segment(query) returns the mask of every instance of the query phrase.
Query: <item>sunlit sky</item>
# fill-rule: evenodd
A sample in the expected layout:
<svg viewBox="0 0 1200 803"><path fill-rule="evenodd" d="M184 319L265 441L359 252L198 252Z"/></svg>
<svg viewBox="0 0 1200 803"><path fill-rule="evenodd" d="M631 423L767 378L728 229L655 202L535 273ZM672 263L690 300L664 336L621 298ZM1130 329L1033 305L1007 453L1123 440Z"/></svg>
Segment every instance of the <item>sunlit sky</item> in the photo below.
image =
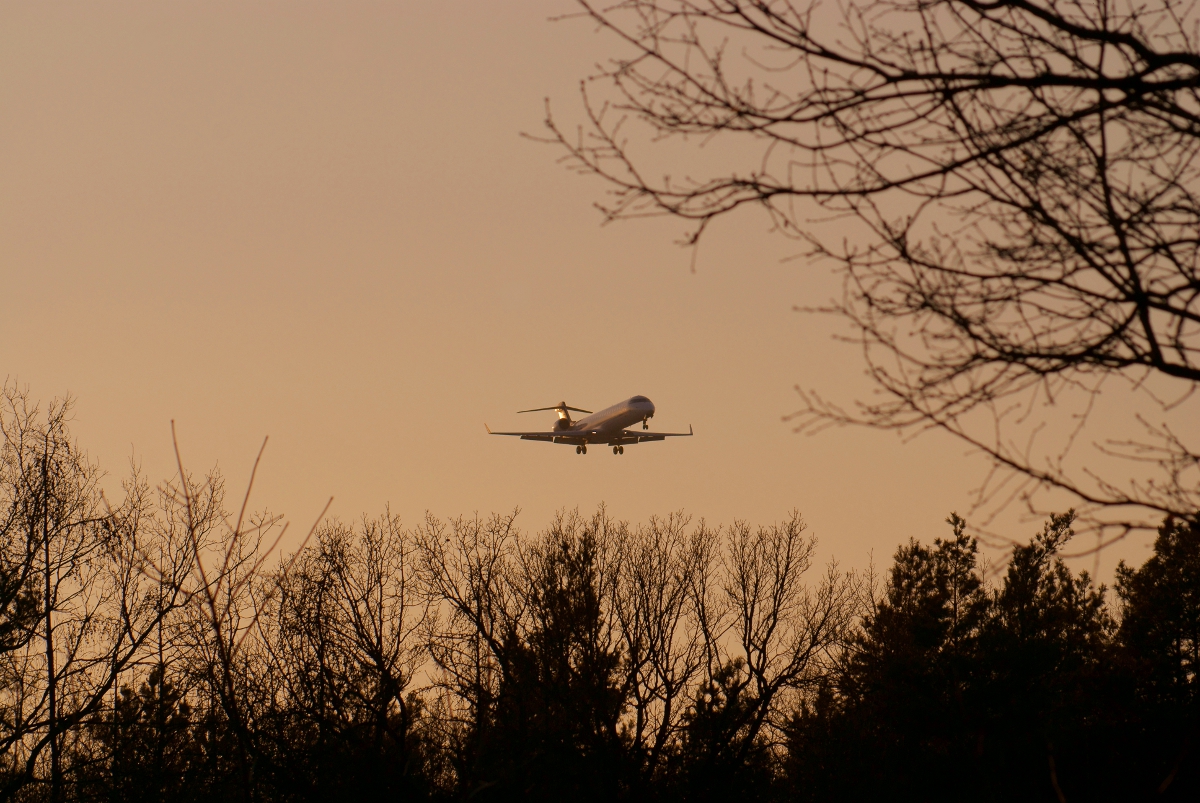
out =
<svg viewBox="0 0 1200 803"><path fill-rule="evenodd" d="M132 460L155 483L173 473L170 421L176 421L184 463L197 473L218 465L237 495L265 435L269 437L252 506L283 512L304 532L333 495L332 514L348 520L389 507L406 521L521 508L523 526L535 530L563 507L590 512L602 501L616 517L635 520L680 509L713 522L770 523L798 508L821 540L821 555L854 567L885 561L902 540L943 536L948 512L966 512L987 464L936 433L905 442L892 433L844 429L797 436L781 418L799 406L792 386L818 387L852 399L870 392L856 348L833 341L834 323L793 312L794 305L822 302L837 290L827 267L792 259L799 246L770 233L768 219L750 210L714 223L695 259L677 244L683 225L663 218L604 226L592 204L607 190L601 181L567 172L554 148L519 136L541 131L546 97L561 122L581 119L577 85L615 46L584 21L548 19L573 9L568 0L505 2L20 2L0 4L0 371L44 401L68 393L77 400L73 431L117 489ZM516 416L516 410L559 402L596 410L637 393L657 404L656 430L696 430L694 438L577 455L568 448L488 436L483 428L545 428L554 414ZM1121 555L1141 557L1149 538L1140 536L1103 556L1104 575ZM1038 529L1012 512L1014 538Z"/></svg>

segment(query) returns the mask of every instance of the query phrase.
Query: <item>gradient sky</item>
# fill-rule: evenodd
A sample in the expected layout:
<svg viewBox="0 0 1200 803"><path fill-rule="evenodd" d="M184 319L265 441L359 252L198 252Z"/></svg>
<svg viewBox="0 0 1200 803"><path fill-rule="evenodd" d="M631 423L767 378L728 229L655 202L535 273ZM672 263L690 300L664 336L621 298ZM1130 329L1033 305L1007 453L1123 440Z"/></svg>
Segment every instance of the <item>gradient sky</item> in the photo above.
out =
<svg viewBox="0 0 1200 803"><path fill-rule="evenodd" d="M271 436L254 499L306 529L332 494L334 514L346 520L390 506L406 520L522 508L525 527L539 528L557 508L606 504L614 515L632 520L680 509L713 522L772 522L798 507L821 540L821 552L853 567L886 560L902 540L943 535L949 511L965 512L987 465L944 436L928 435L906 442L887 432L836 430L797 436L780 418L797 407L795 383L852 396L868 392L857 350L831 341L832 324L791 310L829 297L837 286L824 267L784 260L797 246L768 233L768 220L750 211L714 223L690 272L690 253L673 244L684 227L668 219L603 226L591 204L605 193L603 183L565 171L554 149L519 137L540 130L547 96L559 120L579 119L578 83L613 45L584 22L547 20L572 8L570 2L203 2L5 2L0 9L0 370L43 400L69 393L78 400L73 431L117 486L131 458L155 481L173 472L169 421L175 419L188 468L222 467L232 489L242 488L263 436ZM513 411L559 402L597 410L636 393L657 403L656 429L696 429L696 438L576 456L573 449L487 436L483 428L542 428L554 414L516 416ZM1140 558L1149 539L1141 536L1104 556L1105 575L1120 554ZM1021 539L1037 528L1029 522L1012 525Z"/></svg>

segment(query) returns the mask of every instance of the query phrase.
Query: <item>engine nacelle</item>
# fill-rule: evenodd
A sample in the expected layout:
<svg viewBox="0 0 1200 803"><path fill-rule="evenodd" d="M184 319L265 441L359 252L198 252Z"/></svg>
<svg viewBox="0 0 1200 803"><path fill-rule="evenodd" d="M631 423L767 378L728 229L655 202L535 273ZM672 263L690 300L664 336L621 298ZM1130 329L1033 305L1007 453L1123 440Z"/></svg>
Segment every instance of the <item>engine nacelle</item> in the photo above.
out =
<svg viewBox="0 0 1200 803"><path fill-rule="evenodd" d="M560 418L555 421L554 427L555 431L560 431L569 429L571 425L570 419Z"/></svg>

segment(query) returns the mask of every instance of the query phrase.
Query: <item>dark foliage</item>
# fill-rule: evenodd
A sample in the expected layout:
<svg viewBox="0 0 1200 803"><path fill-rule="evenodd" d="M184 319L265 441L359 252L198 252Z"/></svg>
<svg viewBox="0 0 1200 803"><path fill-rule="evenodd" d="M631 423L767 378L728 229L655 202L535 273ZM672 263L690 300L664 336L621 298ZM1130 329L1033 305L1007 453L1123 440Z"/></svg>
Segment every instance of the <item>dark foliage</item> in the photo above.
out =
<svg viewBox="0 0 1200 803"><path fill-rule="evenodd" d="M494 704L483 720L475 724L478 748L469 771L480 799L546 801L565 799L600 802L618 799L628 780L628 758L617 729L625 704L619 684L620 654L606 639L601 593L599 542L593 529L577 533L556 528L546 539L532 548L525 562L523 597L527 606L528 630L506 632L498 657L505 669Z"/></svg>
<svg viewBox="0 0 1200 803"><path fill-rule="evenodd" d="M207 729L194 718L191 706L178 688L165 678L164 667L155 667L139 689L121 688L113 708L91 726L88 740L81 746L89 752L79 756L79 760L93 759L80 772L80 797L119 800L131 803L181 803L209 798L203 785L206 746L220 749L220 745L205 745L203 737Z"/></svg>
<svg viewBox="0 0 1200 803"><path fill-rule="evenodd" d="M633 527L598 514L561 513L541 534L521 533L513 516L437 521L406 530L391 516L317 526L312 544L275 565L263 539L277 520L268 516L237 519L222 511L220 479L175 478L153 502L136 480L123 507L100 504L92 466L79 459L56 405L48 421L30 407L5 421L4 562L0 567L0 800L184 803L356 800L610 801L963 800L1191 800L1198 795L1200 528L1180 518L1165 521L1146 564L1118 569L1115 606L1085 572L1074 573L1059 555L1072 535L1072 514L1055 516L1028 543L1015 547L1001 574L986 571L964 520L951 515L949 536L900 546L881 586L830 567L822 577L807 577L815 544L797 515L770 527L695 528L680 514Z"/></svg>
<svg viewBox="0 0 1200 803"><path fill-rule="evenodd" d="M1122 563L1117 572L1117 591L1121 600L1120 651L1131 686L1134 717L1129 740L1149 781L1162 792L1172 791L1180 799L1195 799L1200 793L1200 730L1200 537L1200 528L1194 523L1169 519L1159 530L1152 556L1137 571Z"/></svg>
<svg viewBox="0 0 1200 803"><path fill-rule="evenodd" d="M739 659L719 667L711 679L701 687L692 706L684 717L685 730L679 749L678 785L674 788L680 799L690 801L719 801L734 798L746 801L770 800L774 784L774 758L766 741L751 726L759 706L744 667Z"/></svg>

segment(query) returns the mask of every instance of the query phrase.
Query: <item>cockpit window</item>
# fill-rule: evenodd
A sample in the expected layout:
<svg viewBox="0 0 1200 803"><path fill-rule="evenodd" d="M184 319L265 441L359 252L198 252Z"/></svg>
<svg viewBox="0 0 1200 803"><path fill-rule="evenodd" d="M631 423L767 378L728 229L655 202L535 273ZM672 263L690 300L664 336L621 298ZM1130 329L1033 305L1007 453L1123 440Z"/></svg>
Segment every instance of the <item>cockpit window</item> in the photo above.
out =
<svg viewBox="0 0 1200 803"><path fill-rule="evenodd" d="M648 398L644 396L635 396L631 398L631 402L637 403L642 402L649 402Z"/></svg>

